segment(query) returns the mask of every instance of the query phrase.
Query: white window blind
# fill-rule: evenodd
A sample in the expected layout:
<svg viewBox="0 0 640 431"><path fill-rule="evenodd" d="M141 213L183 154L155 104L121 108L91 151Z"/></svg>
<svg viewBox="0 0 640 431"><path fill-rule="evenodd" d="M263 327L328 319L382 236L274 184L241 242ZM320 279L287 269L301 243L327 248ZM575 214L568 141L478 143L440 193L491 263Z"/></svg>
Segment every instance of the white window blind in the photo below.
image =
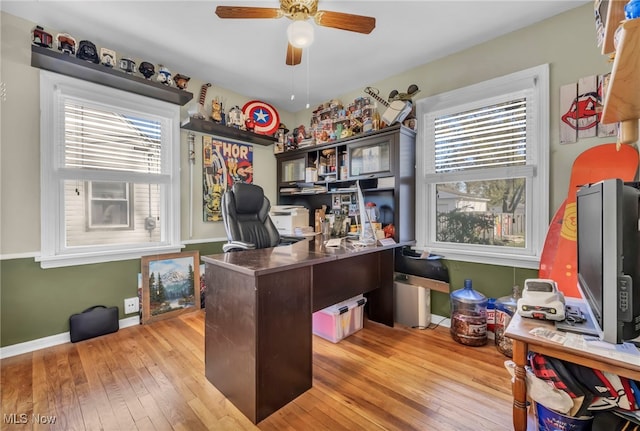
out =
<svg viewBox="0 0 640 431"><path fill-rule="evenodd" d="M128 117L118 113L94 108L73 100L65 100L65 134L64 153L65 167L69 168L109 170L160 174L161 170L162 131L160 122L148 119Z"/></svg>
<svg viewBox="0 0 640 431"><path fill-rule="evenodd" d="M492 167L525 165L526 161L526 108L526 98L516 100L459 113L437 117L434 122L435 144L435 172L440 173Z"/></svg>

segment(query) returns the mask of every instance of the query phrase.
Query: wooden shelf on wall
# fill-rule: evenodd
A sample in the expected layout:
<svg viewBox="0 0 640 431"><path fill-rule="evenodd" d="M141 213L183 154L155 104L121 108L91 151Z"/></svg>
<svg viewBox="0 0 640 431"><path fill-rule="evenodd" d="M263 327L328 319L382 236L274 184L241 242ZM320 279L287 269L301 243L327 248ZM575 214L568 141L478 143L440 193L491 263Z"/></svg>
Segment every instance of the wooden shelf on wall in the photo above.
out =
<svg viewBox="0 0 640 431"><path fill-rule="evenodd" d="M618 45L606 94L602 118L604 124L620 122L621 128L620 143L631 143L638 140L638 118L640 118L640 72L640 25L640 19L633 19L622 22L623 29Z"/></svg>
<svg viewBox="0 0 640 431"><path fill-rule="evenodd" d="M183 106L193 98L193 94L187 91L165 85L156 81L148 80L141 76L131 75L117 69L79 59L73 56L61 53L55 50L35 45L32 45L31 66L99 84Z"/></svg>
<svg viewBox="0 0 640 431"><path fill-rule="evenodd" d="M640 18L623 22L623 30L614 61L606 96L602 120L605 124L640 118Z"/></svg>
<svg viewBox="0 0 640 431"><path fill-rule="evenodd" d="M596 7L600 7L601 9L600 13L604 21L604 31L602 47L601 51L603 55L611 54L615 51L614 40L615 33L620 24L625 18L624 7L629 0L596 0Z"/></svg>
<svg viewBox="0 0 640 431"><path fill-rule="evenodd" d="M207 120L203 120L195 118L191 118L180 127L185 130L189 130L201 133L213 135L220 137L234 139L244 142L266 146L276 143L277 139L271 136L259 134L252 132L231 127L230 127Z"/></svg>

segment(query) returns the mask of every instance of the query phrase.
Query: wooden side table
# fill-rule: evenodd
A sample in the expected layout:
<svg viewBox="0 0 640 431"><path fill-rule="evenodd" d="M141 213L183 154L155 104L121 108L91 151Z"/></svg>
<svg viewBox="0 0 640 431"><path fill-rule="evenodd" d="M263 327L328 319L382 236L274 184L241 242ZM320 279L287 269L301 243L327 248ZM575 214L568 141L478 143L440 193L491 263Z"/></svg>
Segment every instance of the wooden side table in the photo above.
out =
<svg viewBox="0 0 640 431"><path fill-rule="evenodd" d="M543 327L553 330L554 326L553 322L524 318L516 313L513 317L506 331L505 335L513 340L513 360L515 364L515 375L512 383L513 399L513 417L514 431L527 431L527 394L525 365L527 364L527 353L532 351L562 360L600 370L606 371L635 380L640 380L640 357L633 363L615 359L600 354L594 351L585 351L565 346L534 336L529 332L534 328Z"/></svg>

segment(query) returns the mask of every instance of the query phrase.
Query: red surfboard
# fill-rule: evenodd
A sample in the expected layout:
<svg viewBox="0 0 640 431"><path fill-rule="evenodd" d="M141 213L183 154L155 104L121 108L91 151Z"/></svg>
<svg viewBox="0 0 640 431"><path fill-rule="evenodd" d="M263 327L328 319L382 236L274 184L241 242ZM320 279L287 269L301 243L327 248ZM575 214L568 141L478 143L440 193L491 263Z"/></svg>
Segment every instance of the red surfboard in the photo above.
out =
<svg viewBox="0 0 640 431"><path fill-rule="evenodd" d="M588 149L579 155L573 163L567 197L555 214L549 227L542 252L539 270L539 277L555 280L565 296L574 297L581 297L577 285L576 208L576 194L580 186L611 178L619 178L625 181L634 181L638 170L638 151L630 145L623 145L618 149L615 143L597 145Z"/></svg>

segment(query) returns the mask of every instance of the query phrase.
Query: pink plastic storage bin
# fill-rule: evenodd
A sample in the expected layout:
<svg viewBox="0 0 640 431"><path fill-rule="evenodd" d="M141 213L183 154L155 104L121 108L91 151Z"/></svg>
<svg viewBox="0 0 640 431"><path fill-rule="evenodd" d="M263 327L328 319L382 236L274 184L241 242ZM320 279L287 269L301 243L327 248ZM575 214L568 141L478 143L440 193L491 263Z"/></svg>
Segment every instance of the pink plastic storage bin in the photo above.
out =
<svg viewBox="0 0 640 431"><path fill-rule="evenodd" d="M360 295L313 313L313 333L331 342L335 343L363 328L363 312L366 299L363 295Z"/></svg>

